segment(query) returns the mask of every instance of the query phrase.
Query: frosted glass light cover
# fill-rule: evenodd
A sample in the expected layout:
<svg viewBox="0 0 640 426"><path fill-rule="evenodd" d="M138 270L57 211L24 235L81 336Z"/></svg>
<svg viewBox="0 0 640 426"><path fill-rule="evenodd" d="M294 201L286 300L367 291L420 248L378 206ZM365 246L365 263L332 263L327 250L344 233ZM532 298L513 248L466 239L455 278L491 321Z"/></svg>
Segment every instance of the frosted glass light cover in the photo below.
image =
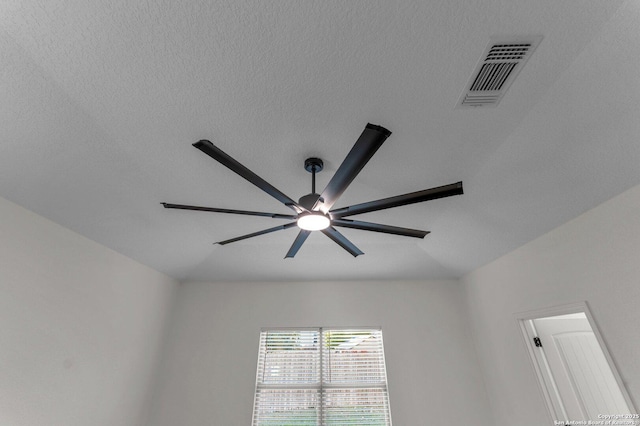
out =
<svg viewBox="0 0 640 426"><path fill-rule="evenodd" d="M310 231L314 231L326 229L330 225L330 221L328 217L320 213L311 213L302 216L297 220L297 224L299 228Z"/></svg>

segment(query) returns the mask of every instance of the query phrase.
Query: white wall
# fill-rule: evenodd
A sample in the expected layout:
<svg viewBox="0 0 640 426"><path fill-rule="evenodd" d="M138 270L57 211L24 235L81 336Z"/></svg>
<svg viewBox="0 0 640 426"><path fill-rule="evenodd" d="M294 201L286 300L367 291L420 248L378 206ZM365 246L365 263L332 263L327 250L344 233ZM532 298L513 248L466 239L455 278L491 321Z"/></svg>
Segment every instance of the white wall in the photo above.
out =
<svg viewBox="0 0 640 426"><path fill-rule="evenodd" d="M478 353L498 426L517 425L539 426L549 424L545 406L515 318L517 313L586 300L637 409L640 396L640 276L640 186L624 193L503 257L475 271L462 279Z"/></svg>
<svg viewBox="0 0 640 426"><path fill-rule="evenodd" d="M159 385L153 404L150 426L199 426L203 425L246 426L251 423L259 333L262 326L315 326L358 325L383 326L392 416L396 425L492 425L487 399L470 337L462 292L456 281L426 282L270 283L190 283L180 286L160 372Z"/></svg>
<svg viewBox="0 0 640 426"><path fill-rule="evenodd" d="M1 198L0 199L0 424L14 426L56 425L65 426L136 426L146 423L155 367L166 318L177 284L171 279Z"/></svg>
<svg viewBox="0 0 640 426"><path fill-rule="evenodd" d="M449 424L541 426L547 423L544 404L517 325L516 313L586 300L637 408L640 394L640 261L640 185L609 201L536 240L464 277L460 286L456 281L329 283L191 283L179 286L167 277L0 198L0 425L102 426L246 425L250 423L259 330L263 326L382 325L385 335L392 414L396 425ZM156 369L160 346L163 360ZM422 411L430 416L428 421L421 420ZM173 319L166 323L173 303Z"/></svg>

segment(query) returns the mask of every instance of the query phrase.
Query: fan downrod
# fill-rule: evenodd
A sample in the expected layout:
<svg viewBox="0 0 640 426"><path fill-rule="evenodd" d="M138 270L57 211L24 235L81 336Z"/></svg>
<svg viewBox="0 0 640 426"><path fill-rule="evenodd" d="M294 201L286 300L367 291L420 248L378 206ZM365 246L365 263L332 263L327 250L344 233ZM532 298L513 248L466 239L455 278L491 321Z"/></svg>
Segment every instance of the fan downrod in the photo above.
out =
<svg viewBox="0 0 640 426"><path fill-rule="evenodd" d="M315 174L323 170L323 161L319 158L312 157L306 159L304 165L305 170L312 173L312 194L316 194L315 181Z"/></svg>
<svg viewBox="0 0 640 426"><path fill-rule="evenodd" d="M320 195L316 193L315 174L323 170L323 162L320 158L312 157L305 160L304 165L305 170L312 174L312 189L311 193L304 196L299 199L299 204L306 208L310 210L316 203L319 199Z"/></svg>

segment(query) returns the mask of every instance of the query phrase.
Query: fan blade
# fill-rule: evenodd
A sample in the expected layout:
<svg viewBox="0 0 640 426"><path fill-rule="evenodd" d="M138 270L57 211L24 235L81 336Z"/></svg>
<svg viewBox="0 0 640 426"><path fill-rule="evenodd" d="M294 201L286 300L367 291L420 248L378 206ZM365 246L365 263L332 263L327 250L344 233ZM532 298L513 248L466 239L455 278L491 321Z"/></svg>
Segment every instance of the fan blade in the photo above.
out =
<svg viewBox="0 0 640 426"><path fill-rule="evenodd" d="M300 206L292 199L277 189L260 177L243 165L234 159L207 140L200 140L192 145L253 184L279 201L288 207L299 213L306 210Z"/></svg>
<svg viewBox="0 0 640 426"><path fill-rule="evenodd" d="M440 198L463 194L463 187L461 181L456 183L415 192L350 206L337 209L329 212L332 218L341 218L347 216L375 211L427 201Z"/></svg>
<svg viewBox="0 0 640 426"><path fill-rule="evenodd" d="M322 233L326 235L335 242L355 257L364 253L359 249L345 237L334 228L332 226L321 231Z"/></svg>
<svg viewBox="0 0 640 426"><path fill-rule="evenodd" d="M355 229L378 232L418 238L423 238L430 232L419 230L406 228L387 225L368 222L345 219L335 219L331 221L332 225L337 226Z"/></svg>
<svg viewBox="0 0 640 426"><path fill-rule="evenodd" d="M200 211L245 215L268 217L280 219L286 219L293 220L297 217L293 215L288 215L273 213L261 212L238 210L196 206L175 204L165 203L161 203L165 208L174 209L178 209Z"/></svg>
<svg viewBox="0 0 640 426"><path fill-rule="evenodd" d="M289 250L284 258L293 258L297 253L310 234L311 231L301 229Z"/></svg>
<svg viewBox="0 0 640 426"><path fill-rule="evenodd" d="M374 125L369 123L336 172L322 193L313 210L317 210L317 207L325 213L330 210L333 205L375 153L387 138L390 136L391 132L380 126Z"/></svg>
<svg viewBox="0 0 640 426"><path fill-rule="evenodd" d="M296 222L292 222L287 224L278 226L260 231L238 237L218 242L214 244L224 245L238 241L261 235L273 232L290 228L296 226Z"/></svg>

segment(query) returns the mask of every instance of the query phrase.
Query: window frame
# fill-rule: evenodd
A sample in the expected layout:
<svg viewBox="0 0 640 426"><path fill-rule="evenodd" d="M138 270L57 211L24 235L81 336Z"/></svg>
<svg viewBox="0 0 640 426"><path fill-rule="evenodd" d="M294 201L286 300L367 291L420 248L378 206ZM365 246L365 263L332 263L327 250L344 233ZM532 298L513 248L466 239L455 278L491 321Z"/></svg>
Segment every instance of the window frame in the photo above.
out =
<svg viewBox="0 0 640 426"><path fill-rule="evenodd" d="M327 415L331 411L327 402L332 390L379 390L382 401L377 407L382 411L384 426L392 426L391 412L382 327L378 326L334 326L328 327L265 327L260 329L256 373L256 379L254 393L254 401L252 415L252 426L260 425L258 401L260 393L266 390L314 390L316 397L316 425L326 425ZM309 383L288 385L284 384L272 384L264 383L264 371L267 361L266 342L268 338L268 332L303 332L308 331L317 333L318 343L316 348L318 360L318 379L317 383ZM377 334L379 351L376 355L378 359L376 368L383 380L370 382L366 381L359 382L355 380L339 383L331 383L330 380L325 380L325 372L329 371L325 365L325 358L330 358L332 351L325 346L325 333L338 332L342 331L354 331L354 336L359 332L365 332L370 331ZM260 375L262 371L262 381Z"/></svg>

